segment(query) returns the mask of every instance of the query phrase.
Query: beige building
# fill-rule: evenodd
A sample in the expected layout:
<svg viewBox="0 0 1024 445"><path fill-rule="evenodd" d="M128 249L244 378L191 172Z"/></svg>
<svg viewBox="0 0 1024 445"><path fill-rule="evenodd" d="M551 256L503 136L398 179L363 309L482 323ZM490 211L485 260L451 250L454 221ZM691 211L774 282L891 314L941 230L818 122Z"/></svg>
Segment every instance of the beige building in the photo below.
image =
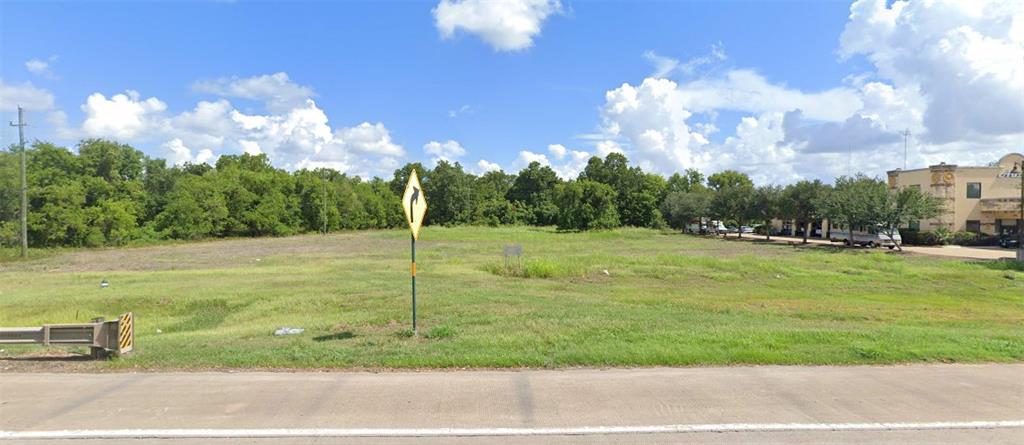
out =
<svg viewBox="0 0 1024 445"><path fill-rule="evenodd" d="M936 218L910 225L921 230L933 230L943 227L952 231L965 231L993 235L1016 234L1018 229L1024 225L1020 220L1021 192L1021 180L1024 169L1024 154L1014 153L1002 157L999 161L987 166L959 166L942 163L925 168L909 170L895 170L887 172L889 187L916 187L944 200L946 212Z"/></svg>

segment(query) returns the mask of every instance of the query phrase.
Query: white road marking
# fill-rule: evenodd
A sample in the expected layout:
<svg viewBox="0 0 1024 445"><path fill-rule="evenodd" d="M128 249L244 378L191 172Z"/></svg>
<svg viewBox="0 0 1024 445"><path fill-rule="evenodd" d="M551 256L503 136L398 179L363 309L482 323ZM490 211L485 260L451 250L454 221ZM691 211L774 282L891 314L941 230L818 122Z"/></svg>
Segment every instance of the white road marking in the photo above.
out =
<svg viewBox="0 0 1024 445"><path fill-rule="evenodd" d="M756 432L803 431L868 431L1024 428L1024 420L1003 421L921 422L839 423L765 423L650 425L646 426L598 426L531 428L290 428L248 429L133 429L26 431L0 431L0 440L22 440L35 439L46 440L69 439L170 439L193 438L295 438L336 437L455 437L506 436L595 435L627 434Z"/></svg>

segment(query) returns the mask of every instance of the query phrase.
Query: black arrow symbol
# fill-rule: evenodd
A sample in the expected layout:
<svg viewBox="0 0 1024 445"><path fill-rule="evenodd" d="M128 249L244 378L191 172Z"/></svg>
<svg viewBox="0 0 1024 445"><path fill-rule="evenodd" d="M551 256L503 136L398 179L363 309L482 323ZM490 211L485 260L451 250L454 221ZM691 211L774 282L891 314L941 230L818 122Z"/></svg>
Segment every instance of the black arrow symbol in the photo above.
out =
<svg viewBox="0 0 1024 445"><path fill-rule="evenodd" d="M415 216L414 215L414 204L418 202L418 200L420 193L420 189L414 186L414 191L410 198L410 223L414 223Z"/></svg>

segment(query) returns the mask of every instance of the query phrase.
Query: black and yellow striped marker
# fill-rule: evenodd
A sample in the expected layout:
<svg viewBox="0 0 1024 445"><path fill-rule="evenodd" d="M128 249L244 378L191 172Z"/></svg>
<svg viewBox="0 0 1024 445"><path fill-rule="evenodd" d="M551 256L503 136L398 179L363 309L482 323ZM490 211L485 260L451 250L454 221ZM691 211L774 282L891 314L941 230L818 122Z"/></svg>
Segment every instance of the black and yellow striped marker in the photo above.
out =
<svg viewBox="0 0 1024 445"><path fill-rule="evenodd" d="M118 354L124 354L130 352L134 349L134 317L133 312L128 312L121 315L118 322Z"/></svg>

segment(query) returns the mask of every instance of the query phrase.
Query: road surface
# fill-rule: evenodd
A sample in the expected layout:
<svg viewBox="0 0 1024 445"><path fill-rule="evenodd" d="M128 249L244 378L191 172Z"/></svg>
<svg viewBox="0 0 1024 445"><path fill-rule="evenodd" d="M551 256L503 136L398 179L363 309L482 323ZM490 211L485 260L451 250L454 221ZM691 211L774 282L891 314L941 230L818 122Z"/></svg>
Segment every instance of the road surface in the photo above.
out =
<svg viewBox="0 0 1024 445"><path fill-rule="evenodd" d="M171 444L438 443L700 443L1024 443L1024 364L1002 365L916 365L912 366L663 368L595 370L368 372L245 372L50 374L0 373L0 443L108 444L125 442Z"/></svg>

